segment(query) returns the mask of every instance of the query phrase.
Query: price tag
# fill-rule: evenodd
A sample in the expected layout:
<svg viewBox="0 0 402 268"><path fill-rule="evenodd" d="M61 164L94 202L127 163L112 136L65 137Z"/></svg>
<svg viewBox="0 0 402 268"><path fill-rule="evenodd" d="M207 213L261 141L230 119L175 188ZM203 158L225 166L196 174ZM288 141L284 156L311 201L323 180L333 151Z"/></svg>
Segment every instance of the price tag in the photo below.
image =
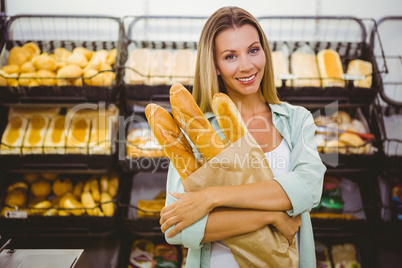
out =
<svg viewBox="0 0 402 268"><path fill-rule="evenodd" d="M283 80L292 80L296 79L296 76L292 74L289 74L285 75L275 75L275 78Z"/></svg>
<svg viewBox="0 0 402 268"><path fill-rule="evenodd" d="M28 218L28 216L27 211L21 211L9 210L5 212L5 217L7 218L24 219Z"/></svg>
<svg viewBox="0 0 402 268"><path fill-rule="evenodd" d="M345 80L364 80L366 77L363 75L355 75L347 74L343 74L342 77Z"/></svg>

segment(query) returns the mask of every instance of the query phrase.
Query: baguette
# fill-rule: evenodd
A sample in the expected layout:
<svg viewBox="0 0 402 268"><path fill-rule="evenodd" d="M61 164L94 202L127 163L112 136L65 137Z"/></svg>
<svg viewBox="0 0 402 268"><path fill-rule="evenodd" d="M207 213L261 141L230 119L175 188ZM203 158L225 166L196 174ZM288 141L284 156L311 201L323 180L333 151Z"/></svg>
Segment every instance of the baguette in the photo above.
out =
<svg viewBox="0 0 402 268"><path fill-rule="evenodd" d="M188 90L180 83L175 83L170 89L170 101L172 108L173 117L179 127L183 129L204 159L209 160L219 154L225 147L223 142L213 128L208 120L202 112Z"/></svg>
<svg viewBox="0 0 402 268"><path fill-rule="evenodd" d="M145 113L152 131L160 144L183 180L200 167L200 164L193 154L192 149L185 137L169 113L161 107L155 104L148 104L145 110Z"/></svg>
<svg viewBox="0 0 402 268"><path fill-rule="evenodd" d="M237 108L233 102L226 94L222 93L216 93L213 97L212 106L212 110L215 115L219 126L226 138L226 142L230 144L233 143L246 134L248 130L242 118L240 113Z"/></svg>

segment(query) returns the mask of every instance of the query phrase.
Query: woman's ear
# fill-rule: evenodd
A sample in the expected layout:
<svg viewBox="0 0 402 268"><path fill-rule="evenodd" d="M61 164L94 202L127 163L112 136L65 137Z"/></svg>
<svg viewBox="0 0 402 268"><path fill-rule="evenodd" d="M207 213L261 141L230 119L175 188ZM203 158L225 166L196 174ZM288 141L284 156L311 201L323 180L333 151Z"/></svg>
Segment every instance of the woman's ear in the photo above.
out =
<svg viewBox="0 0 402 268"><path fill-rule="evenodd" d="M220 73L219 69L216 68L216 73L218 76L221 75L221 71Z"/></svg>

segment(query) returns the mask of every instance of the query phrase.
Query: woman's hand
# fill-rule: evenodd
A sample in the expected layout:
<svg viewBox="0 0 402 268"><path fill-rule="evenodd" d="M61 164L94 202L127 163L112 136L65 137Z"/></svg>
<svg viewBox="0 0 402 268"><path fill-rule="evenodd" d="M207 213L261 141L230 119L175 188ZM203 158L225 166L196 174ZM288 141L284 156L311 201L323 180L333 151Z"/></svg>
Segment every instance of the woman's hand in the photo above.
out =
<svg viewBox="0 0 402 268"><path fill-rule="evenodd" d="M272 224L275 228L285 236L290 246L293 242L293 239L298 231L301 225L301 215L300 215L293 217L289 216L286 212L279 212L275 214Z"/></svg>
<svg viewBox="0 0 402 268"><path fill-rule="evenodd" d="M206 189L199 191L195 192L183 193L169 193L174 197L178 199L176 202L163 208L160 215L160 221L161 229L163 233L172 226L175 225L175 227L167 233L167 237L173 237L182 230L187 227L193 224L204 217L206 215L214 208L213 204L212 191Z"/></svg>

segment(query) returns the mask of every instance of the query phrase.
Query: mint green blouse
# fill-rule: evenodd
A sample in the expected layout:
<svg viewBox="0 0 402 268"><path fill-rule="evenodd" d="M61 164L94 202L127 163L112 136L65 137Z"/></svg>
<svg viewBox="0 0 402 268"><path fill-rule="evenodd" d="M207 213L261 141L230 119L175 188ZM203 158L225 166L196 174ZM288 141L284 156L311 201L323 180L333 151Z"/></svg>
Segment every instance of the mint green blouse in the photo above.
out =
<svg viewBox="0 0 402 268"><path fill-rule="evenodd" d="M302 224L299 231L298 250L299 248L299 267L303 268L308 267L316 267L316 263L313 232L309 212L313 208L319 204L322 192L324 174L326 169L317 151L315 139L315 124L311 113L303 107L291 105L287 103L283 103L276 105L269 105L272 112L272 118L274 126L288 143L291 150L289 172L273 179L277 181L285 191L291 202L293 209L286 212L291 216L301 214L301 220ZM188 227L172 238L165 237L166 241L171 244L183 246L189 248L187 259L187 267L209 267L211 243L201 243L203 238L208 215ZM168 193L171 192L183 193L185 192L179 175L171 163L170 165L167 180L167 192L166 205L171 204L177 200ZM210 120L213 127L222 139L224 137L214 117L213 113L206 113L206 117ZM199 158L201 157L193 145L194 154ZM165 234L169 233L169 229Z"/></svg>

